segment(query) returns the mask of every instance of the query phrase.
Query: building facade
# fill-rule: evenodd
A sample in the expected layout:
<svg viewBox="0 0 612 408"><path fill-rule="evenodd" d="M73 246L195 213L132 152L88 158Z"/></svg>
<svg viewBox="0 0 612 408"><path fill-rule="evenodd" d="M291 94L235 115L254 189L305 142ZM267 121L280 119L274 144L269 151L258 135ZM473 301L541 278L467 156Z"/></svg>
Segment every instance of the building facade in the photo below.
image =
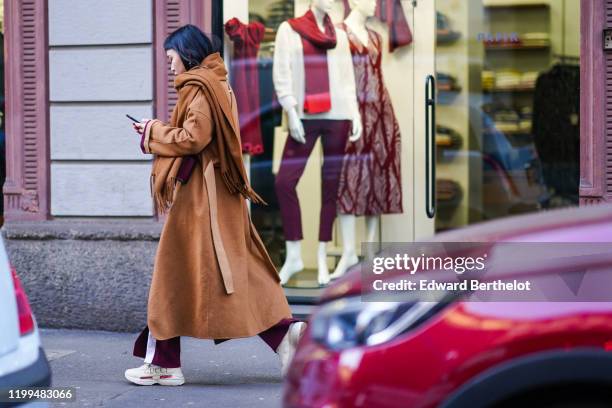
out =
<svg viewBox="0 0 612 408"><path fill-rule="evenodd" d="M172 84L167 75L166 60L161 44L167 33L187 22L193 22L210 31L210 2L153 1L149 0L125 2L65 1L44 1L7 2L5 11L7 18L6 46L7 110L8 157L7 178L4 189L7 220L47 220L54 217L152 217L152 211L146 187L149 169L148 158L140 152L125 118L126 113L141 117L167 117L168 107L174 100Z"/></svg>

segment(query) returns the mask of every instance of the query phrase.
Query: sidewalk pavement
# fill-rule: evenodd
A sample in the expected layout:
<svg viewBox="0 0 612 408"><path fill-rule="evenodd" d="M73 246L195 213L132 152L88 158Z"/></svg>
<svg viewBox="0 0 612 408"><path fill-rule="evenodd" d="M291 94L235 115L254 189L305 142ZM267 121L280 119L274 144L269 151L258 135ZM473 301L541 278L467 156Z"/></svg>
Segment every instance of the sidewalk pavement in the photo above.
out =
<svg viewBox="0 0 612 408"><path fill-rule="evenodd" d="M124 379L124 369L140 366L143 361L132 356L132 346L137 334L55 329L41 329L42 342L51 364L54 387L76 387L76 403L56 403L56 407L119 407L123 408L140 407L220 407L224 408L257 407L281 407L282 382L278 357L259 338L239 339L215 345L209 340L202 340L185 337L181 339L183 372L187 383L178 387L133 385Z"/></svg>

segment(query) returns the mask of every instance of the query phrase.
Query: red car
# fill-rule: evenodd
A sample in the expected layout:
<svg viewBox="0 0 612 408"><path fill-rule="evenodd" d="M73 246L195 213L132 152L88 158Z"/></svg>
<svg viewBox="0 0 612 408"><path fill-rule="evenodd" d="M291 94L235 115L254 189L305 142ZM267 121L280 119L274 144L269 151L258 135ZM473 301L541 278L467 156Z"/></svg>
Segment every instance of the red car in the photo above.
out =
<svg viewBox="0 0 612 408"><path fill-rule="evenodd" d="M342 408L347 407L552 407L612 407L612 302L468 302L460 297L431 306L419 306L421 302L388 304L361 302L361 276L357 267L326 290L311 317L308 329L301 340L286 379L283 400L284 407ZM612 205L549 212L501 220L438 235L436 241L451 242L612 242ZM402 320L402 330L390 330L391 325ZM368 315L368 327L358 325L364 315ZM544 276L551 271L542 266L539 275ZM538 264L530 272L538 279ZM612 273L612 260L605 267Z"/></svg>

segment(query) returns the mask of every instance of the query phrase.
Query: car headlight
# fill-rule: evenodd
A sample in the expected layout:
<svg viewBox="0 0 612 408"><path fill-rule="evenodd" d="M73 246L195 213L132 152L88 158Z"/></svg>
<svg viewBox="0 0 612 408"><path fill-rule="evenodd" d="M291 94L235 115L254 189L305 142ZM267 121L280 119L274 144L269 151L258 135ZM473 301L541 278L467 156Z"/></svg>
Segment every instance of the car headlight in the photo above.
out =
<svg viewBox="0 0 612 408"><path fill-rule="evenodd" d="M310 321L311 335L313 339L332 349L339 350L357 346L373 346L389 341L421 323L449 303L447 302L362 302L361 296L336 300L322 306Z"/></svg>

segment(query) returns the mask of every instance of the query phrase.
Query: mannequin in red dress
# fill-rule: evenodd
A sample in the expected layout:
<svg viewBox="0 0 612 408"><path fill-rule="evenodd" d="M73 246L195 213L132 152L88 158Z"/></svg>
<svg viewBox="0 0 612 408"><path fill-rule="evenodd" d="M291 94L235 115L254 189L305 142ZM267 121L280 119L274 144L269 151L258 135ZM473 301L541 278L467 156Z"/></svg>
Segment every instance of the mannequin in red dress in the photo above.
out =
<svg viewBox="0 0 612 408"><path fill-rule="evenodd" d="M348 268L358 262L355 246L355 232L356 216L365 216L367 231L366 242L375 242L380 215L402 213L402 203L400 157L400 131L382 75L382 43L380 35L366 26L366 19L375 15L377 0L350 0L352 11L339 28L346 31L354 61L357 95L364 131L362 138L357 142L347 146L339 188L338 206L340 227L343 244L343 254L331 279L342 276Z"/></svg>

